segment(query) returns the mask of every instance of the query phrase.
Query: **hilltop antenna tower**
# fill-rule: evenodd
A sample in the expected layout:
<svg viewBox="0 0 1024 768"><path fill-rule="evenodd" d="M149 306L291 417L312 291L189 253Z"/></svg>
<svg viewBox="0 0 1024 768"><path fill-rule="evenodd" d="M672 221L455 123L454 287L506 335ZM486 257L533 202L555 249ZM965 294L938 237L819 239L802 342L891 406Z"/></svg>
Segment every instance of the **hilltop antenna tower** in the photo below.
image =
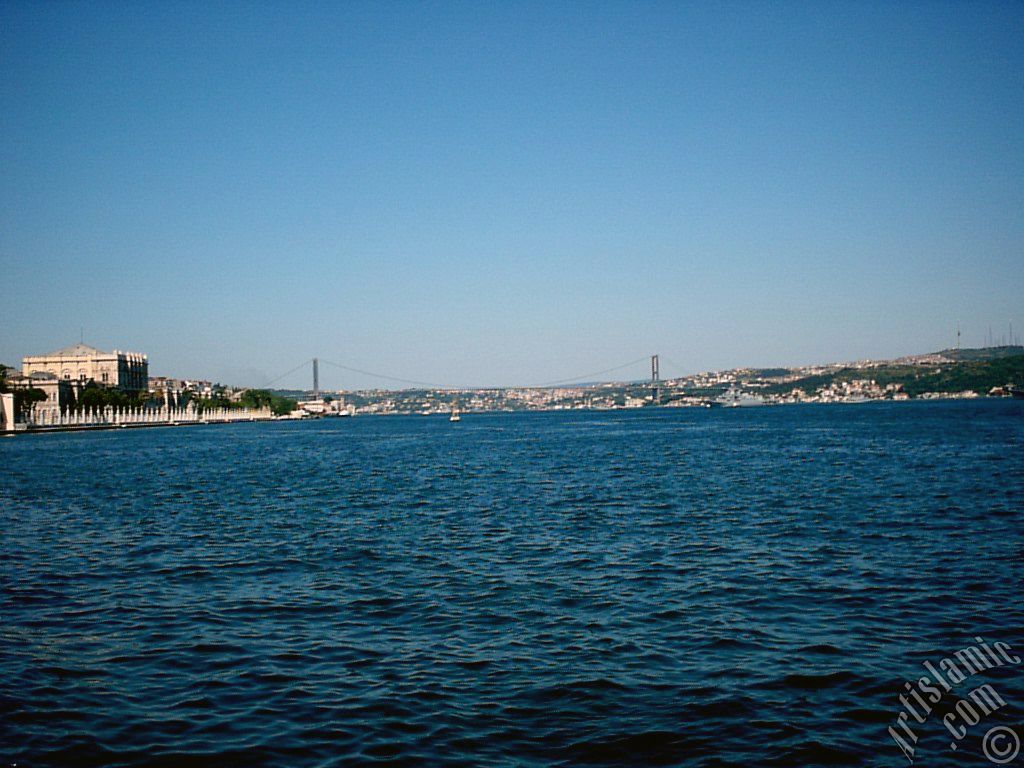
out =
<svg viewBox="0 0 1024 768"><path fill-rule="evenodd" d="M659 359L659 355L656 354L651 356L651 379L652 393L655 405L660 405L660 380Z"/></svg>
<svg viewBox="0 0 1024 768"><path fill-rule="evenodd" d="M961 336L960 323L958 319L957 323L956 334L957 339L956 342L956 349L959 354L961 347Z"/></svg>
<svg viewBox="0 0 1024 768"><path fill-rule="evenodd" d="M319 373L318 358L314 357L312 360L313 382L313 400L319 400Z"/></svg>

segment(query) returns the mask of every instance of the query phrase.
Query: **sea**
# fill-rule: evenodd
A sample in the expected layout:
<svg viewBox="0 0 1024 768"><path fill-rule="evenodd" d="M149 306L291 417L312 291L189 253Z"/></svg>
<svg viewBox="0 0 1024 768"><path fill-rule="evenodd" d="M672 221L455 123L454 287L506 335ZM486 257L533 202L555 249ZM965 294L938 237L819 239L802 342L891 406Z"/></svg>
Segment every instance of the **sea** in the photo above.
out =
<svg viewBox="0 0 1024 768"><path fill-rule="evenodd" d="M1024 738L1024 405L1010 399L721 409L646 408L628 411L465 414L458 424L443 416L389 416L26 435L0 440L0 766L899 766L1024 765L1012 747Z"/></svg>

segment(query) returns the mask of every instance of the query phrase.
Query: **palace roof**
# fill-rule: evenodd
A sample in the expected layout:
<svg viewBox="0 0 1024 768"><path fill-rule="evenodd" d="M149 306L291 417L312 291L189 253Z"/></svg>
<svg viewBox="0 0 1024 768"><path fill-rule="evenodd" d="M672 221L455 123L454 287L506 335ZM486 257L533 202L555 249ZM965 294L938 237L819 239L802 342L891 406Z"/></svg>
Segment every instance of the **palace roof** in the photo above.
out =
<svg viewBox="0 0 1024 768"><path fill-rule="evenodd" d="M78 343L43 355L39 357L87 357L111 354L82 343Z"/></svg>

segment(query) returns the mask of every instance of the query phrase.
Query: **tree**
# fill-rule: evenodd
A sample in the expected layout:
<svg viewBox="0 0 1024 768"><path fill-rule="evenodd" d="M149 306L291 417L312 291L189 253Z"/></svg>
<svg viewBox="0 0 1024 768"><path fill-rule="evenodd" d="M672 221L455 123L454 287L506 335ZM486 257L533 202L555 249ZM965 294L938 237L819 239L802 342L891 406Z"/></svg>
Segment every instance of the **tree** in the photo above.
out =
<svg viewBox="0 0 1024 768"><path fill-rule="evenodd" d="M7 379L9 372L13 371L13 368L4 364L0 364L0 393L8 393L13 391L15 412L20 419L25 420L31 413L36 403L46 401L48 396L44 391L33 387L11 389Z"/></svg>
<svg viewBox="0 0 1024 768"><path fill-rule="evenodd" d="M298 406L297 401L287 398L274 395L270 403L271 412L279 416L286 415L295 410Z"/></svg>
<svg viewBox="0 0 1024 768"><path fill-rule="evenodd" d="M102 410L108 407L119 408L137 408L143 406L150 398L148 391L123 391L104 387L90 381L80 390L77 407L92 410Z"/></svg>
<svg viewBox="0 0 1024 768"><path fill-rule="evenodd" d="M297 401L277 395L266 389L251 389L246 391L241 395L239 402L242 406L255 409L269 407L274 415L286 415L297 408Z"/></svg>
<svg viewBox="0 0 1024 768"><path fill-rule="evenodd" d="M239 401L244 407L253 408L260 408L270 406L274 397L270 391L263 389L249 389L242 393Z"/></svg>
<svg viewBox="0 0 1024 768"><path fill-rule="evenodd" d="M36 403L47 400L47 394L42 390L35 388L26 388L14 390L14 403L16 412L22 420L26 420L32 411Z"/></svg>

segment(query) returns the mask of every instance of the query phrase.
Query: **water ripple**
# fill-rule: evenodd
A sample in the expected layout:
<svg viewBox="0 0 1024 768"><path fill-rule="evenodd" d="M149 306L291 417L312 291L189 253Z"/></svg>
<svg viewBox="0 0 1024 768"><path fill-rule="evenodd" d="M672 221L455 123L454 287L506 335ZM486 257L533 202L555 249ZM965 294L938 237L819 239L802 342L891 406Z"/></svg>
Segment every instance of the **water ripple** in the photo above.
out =
<svg viewBox="0 0 1024 768"><path fill-rule="evenodd" d="M1011 401L699 411L469 415L456 427L443 418L384 418L20 437L0 443L0 542L0 758L28 766L281 766L874 765L905 760L885 731L895 720L904 681L979 636L1021 647L1024 490L1024 409ZM927 765L960 765L938 720L921 743ZM1007 668L991 678L1018 713L1024 704L1024 677Z"/></svg>

